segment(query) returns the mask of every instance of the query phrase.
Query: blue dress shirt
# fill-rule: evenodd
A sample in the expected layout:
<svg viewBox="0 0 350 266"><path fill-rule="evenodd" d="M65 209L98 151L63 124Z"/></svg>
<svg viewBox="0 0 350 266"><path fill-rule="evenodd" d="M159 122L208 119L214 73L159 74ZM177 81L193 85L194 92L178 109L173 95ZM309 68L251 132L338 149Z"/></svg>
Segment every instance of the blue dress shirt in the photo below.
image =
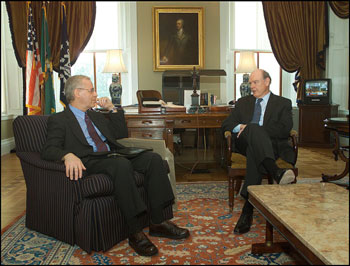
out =
<svg viewBox="0 0 350 266"><path fill-rule="evenodd" d="M69 104L69 107L77 119L79 124L88 143L93 147L93 151L96 152L97 150L97 148L95 142L94 142L89 134L85 120L85 112L82 111L74 107ZM92 121L92 123L97 133L102 140L102 141L106 143L109 151L110 149L109 145L104 141L106 141L106 138L99 130L94 124Z"/></svg>
<svg viewBox="0 0 350 266"><path fill-rule="evenodd" d="M261 126L263 125L264 115L269 98L271 94L271 92L269 92L269 93L265 95L262 99L263 99L260 104L261 106L261 113L259 123L260 127ZM238 125L234 128L232 132L234 133L238 133L240 130L240 128L241 124ZM256 104L257 100L257 98L255 102Z"/></svg>

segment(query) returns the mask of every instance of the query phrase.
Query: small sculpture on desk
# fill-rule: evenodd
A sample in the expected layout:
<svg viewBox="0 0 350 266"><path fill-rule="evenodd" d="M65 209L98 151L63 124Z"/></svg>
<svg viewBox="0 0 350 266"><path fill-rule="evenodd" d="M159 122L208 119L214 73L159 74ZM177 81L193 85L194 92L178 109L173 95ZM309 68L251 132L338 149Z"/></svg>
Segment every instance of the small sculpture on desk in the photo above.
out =
<svg viewBox="0 0 350 266"><path fill-rule="evenodd" d="M249 82L249 74L244 74L243 77L243 81L241 85L240 84L240 89L241 97L243 97L251 94L251 90Z"/></svg>
<svg viewBox="0 0 350 266"><path fill-rule="evenodd" d="M188 111L190 113L195 113L199 108L199 95L196 90L197 90L197 85L196 81L198 77L198 73L195 68L194 66L193 69L192 75L193 83L193 92L191 96L191 106Z"/></svg>
<svg viewBox="0 0 350 266"><path fill-rule="evenodd" d="M193 92L191 96L191 106L199 106L199 96L197 92L197 83L196 81L198 77L198 73L195 68L194 66L193 69L192 75L193 83Z"/></svg>
<svg viewBox="0 0 350 266"><path fill-rule="evenodd" d="M113 74L112 77L112 82L109 88L110 93L112 102L116 107L120 107L121 105L122 87L120 83L119 84L119 79L118 74Z"/></svg>

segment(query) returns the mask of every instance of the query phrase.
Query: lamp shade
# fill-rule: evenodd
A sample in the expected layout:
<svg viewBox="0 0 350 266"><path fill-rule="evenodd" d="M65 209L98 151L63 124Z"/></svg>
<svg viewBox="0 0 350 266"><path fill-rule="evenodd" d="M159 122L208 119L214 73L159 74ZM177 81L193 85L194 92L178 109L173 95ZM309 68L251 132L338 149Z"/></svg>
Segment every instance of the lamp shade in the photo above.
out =
<svg viewBox="0 0 350 266"><path fill-rule="evenodd" d="M254 57L254 53L250 51L243 51L240 53L240 57L238 66L235 73L249 73L253 72L257 68Z"/></svg>
<svg viewBox="0 0 350 266"><path fill-rule="evenodd" d="M124 64L122 53L122 51L121 49L117 49L115 50L108 50L107 53L106 58L106 62L104 68L102 72L105 73L122 73L127 72L127 70Z"/></svg>

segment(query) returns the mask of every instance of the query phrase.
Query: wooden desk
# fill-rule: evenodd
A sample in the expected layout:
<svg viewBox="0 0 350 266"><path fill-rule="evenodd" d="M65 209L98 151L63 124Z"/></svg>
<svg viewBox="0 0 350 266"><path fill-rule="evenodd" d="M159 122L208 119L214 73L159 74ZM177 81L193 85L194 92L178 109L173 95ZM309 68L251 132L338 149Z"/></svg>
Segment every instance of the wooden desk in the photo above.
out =
<svg viewBox="0 0 350 266"><path fill-rule="evenodd" d="M279 252L283 251L288 243L296 249L309 263L318 265L323 264L349 265L349 191L344 188L331 183L313 183L311 184L265 185L254 185L248 187L249 197L249 202L263 215L266 220L266 243L252 244L252 253L258 254ZM272 227L278 231L288 242L277 243L273 243Z"/></svg>
<svg viewBox="0 0 350 266"><path fill-rule="evenodd" d="M337 162L339 156L341 160L345 162L346 163L344 171L341 174L337 175L338 174L332 175L334 176L322 174L322 180L325 182L338 180L342 178L349 173L349 157L346 157L344 152L349 150L349 146L340 146L339 139L339 135L341 136L345 136L349 137L349 118L347 117L336 117L334 118L328 118L324 120L325 125L324 123L325 128L329 130L334 134L335 140L335 147L333 151L334 156L335 154L335 159Z"/></svg>
<svg viewBox="0 0 350 266"><path fill-rule="evenodd" d="M173 138L173 128L181 128L188 129L193 128L197 129L202 128L220 128L223 121L229 114L229 112L212 112L197 114L178 113L171 113L163 114L159 113L125 114L125 116L129 133L129 137L152 139L164 139L166 144L170 151L174 153Z"/></svg>

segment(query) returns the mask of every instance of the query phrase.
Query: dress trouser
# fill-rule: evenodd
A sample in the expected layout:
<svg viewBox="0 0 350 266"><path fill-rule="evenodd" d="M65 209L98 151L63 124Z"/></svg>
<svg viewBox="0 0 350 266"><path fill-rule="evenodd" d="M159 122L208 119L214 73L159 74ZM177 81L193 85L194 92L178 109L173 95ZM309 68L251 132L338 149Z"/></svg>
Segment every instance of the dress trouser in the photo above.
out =
<svg viewBox="0 0 350 266"><path fill-rule="evenodd" d="M243 131L239 137L235 140L235 144L237 149L241 154L245 155L247 159L246 174L244 183L240 195L246 199L248 199L248 195L247 188L250 185L260 185L262 181L262 173L266 172L265 168L263 167L262 162L267 158L276 159L271 140L265 129L257 124L247 124L246 128Z"/></svg>
<svg viewBox="0 0 350 266"><path fill-rule="evenodd" d="M138 222L138 217L146 211L147 207L138 192L134 177L134 170L145 175L144 185L150 205L152 222L157 223L163 222L164 218L162 213L163 209L174 201L174 195L162 159L159 154L152 152L145 152L132 159L128 159L124 157L118 157L91 159L84 163L88 174L105 174L114 182L114 194L118 204L128 223L130 234L138 232L142 229Z"/></svg>

